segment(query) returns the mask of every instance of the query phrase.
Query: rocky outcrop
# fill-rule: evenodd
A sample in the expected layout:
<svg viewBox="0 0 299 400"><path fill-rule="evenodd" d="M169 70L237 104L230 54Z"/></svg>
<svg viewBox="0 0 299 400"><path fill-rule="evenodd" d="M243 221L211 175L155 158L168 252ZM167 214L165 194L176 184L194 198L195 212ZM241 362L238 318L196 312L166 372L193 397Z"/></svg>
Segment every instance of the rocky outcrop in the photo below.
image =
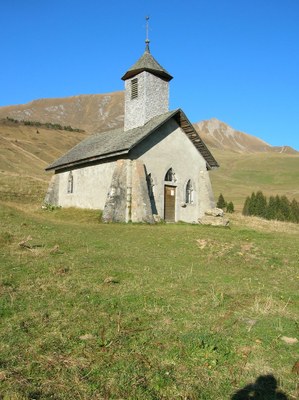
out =
<svg viewBox="0 0 299 400"><path fill-rule="evenodd" d="M205 213L205 215L198 219L199 224L205 225L220 226L229 226L229 221L228 219L224 217L224 213L222 209L216 208L208 210Z"/></svg>
<svg viewBox="0 0 299 400"><path fill-rule="evenodd" d="M216 208L206 210L205 213L206 216L221 217L223 217L224 213L222 209L218 208L214 207Z"/></svg>

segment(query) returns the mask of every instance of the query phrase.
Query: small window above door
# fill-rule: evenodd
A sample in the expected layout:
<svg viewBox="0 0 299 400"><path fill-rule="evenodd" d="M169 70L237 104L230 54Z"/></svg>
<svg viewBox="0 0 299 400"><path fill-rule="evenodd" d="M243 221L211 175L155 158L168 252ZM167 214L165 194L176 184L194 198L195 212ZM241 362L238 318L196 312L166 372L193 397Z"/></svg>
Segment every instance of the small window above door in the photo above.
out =
<svg viewBox="0 0 299 400"><path fill-rule="evenodd" d="M169 168L169 169L166 174L164 180L168 182L174 182L176 181L175 174L172 168Z"/></svg>

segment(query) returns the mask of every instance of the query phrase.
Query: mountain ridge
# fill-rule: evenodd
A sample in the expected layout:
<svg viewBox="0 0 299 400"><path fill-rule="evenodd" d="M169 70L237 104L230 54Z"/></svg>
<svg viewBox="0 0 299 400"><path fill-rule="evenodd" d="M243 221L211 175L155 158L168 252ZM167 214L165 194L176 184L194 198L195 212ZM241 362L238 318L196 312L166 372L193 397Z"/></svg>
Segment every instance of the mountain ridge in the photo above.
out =
<svg viewBox="0 0 299 400"><path fill-rule="evenodd" d="M272 152L292 154L298 154L298 151L289 146L273 146L255 136L236 130L224 122L221 121L216 118L211 118L211 119L198 122L193 124L199 134L207 144L214 148L220 148L241 153L246 152L252 153L259 152Z"/></svg>
<svg viewBox="0 0 299 400"><path fill-rule="evenodd" d="M0 119L9 117L17 120L32 121L38 121L44 123L52 123L82 129L91 134L92 133L123 126L124 114L124 91L102 94L78 95L60 98L46 98L33 100L25 104L0 107ZM272 146L255 136L236 130L224 122L221 121L216 118L193 123L194 127L207 145L214 149L224 149L235 152L241 153L272 152L290 154L299 154L298 151L289 146Z"/></svg>
<svg viewBox="0 0 299 400"><path fill-rule="evenodd" d="M124 92L110 92L112 93L85 95L81 95L59 98L37 99L25 104L0 107L0 118L4 118L9 117L17 120L38 121L44 123L57 123L63 125L68 125L85 130L91 133L98 130L111 129L116 128L121 126L123 122L123 104Z"/></svg>

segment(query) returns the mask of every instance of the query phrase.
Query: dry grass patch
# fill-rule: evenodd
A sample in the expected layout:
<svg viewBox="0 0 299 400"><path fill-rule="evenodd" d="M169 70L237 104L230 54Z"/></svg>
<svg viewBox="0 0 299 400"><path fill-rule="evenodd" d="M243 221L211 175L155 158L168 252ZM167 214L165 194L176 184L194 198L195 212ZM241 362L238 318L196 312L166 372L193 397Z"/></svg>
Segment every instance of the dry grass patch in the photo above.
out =
<svg viewBox="0 0 299 400"><path fill-rule="evenodd" d="M264 232L283 233L295 235L299 235L299 224L292 223L274 220L268 220L253 216L244 216L240 213L230 214L229 218L234 225L240 227L247 227L255 230Z"/></svg>

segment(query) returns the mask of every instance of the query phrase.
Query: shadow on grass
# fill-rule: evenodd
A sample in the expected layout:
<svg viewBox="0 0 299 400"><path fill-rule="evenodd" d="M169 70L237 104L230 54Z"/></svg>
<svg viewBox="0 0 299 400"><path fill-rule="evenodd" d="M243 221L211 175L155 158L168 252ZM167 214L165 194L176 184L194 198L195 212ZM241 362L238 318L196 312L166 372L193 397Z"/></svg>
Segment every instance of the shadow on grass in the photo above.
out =
<svg viewBox="0 0 299 400"><path fill-rule="evenodd" d="M273 375L269 374L270 375L259 376L254 383L250 383L243 388L239 390L232 395L231 400L288 400L287 395L278 389L277 381Z"/></svg>

